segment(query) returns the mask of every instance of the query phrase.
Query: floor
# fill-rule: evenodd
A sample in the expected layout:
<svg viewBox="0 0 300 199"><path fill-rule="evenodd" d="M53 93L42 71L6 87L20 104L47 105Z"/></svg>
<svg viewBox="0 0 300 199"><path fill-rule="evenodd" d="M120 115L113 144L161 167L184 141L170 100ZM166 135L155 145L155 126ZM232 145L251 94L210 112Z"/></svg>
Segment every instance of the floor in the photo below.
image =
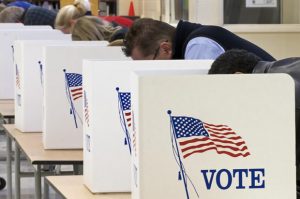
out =
<svg viewBox="0 0 300 199"><path fill-rule="evenodd" d="M21 178L21 199L34 199L34 195L35 191L34 186L34 178L32 177ZM5 134L1 131L1 127L0 130L0 177L4 178L6 181L6 175L7 177L6 170L6 138ZM27 171L25 172L33 171L33 167L27 162L27 160L23 157L21 161L21 171ZM49 194L49 199L62 199L61 195L56 194L54 190L50 187ZM0 199L6 199L8 198L7 194L7 190L6 187L2 190L0 190ZM13 178L12 180L14 185L14 169L13 167L12 170L13 174ZM13 194L14 192L14 186L13 187ZM43 185L43 181L42 179L42 183ZM69 169L68 167L67 170Z"/></svg>

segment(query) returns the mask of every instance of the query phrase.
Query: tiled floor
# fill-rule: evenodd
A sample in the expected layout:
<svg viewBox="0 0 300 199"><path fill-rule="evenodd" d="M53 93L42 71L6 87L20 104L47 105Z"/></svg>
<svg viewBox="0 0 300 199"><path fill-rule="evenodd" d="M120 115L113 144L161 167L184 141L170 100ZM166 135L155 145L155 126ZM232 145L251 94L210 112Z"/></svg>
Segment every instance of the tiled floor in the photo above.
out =
<svg viewBox="0 0 300 199"><path fill-rule="evenodd" d="M21 178L21 199L34 199L34 178L32 177ZM6 179L7 174L6 173L6 164L5 160L6 152L6 139L5 135L1 132L0 133L0 177ZM26 158L22 158L21 163L21 171L33 171L33 169L31 165L25 160L24 159ZM61 197L57 194L50 188L50 195L49 199L60 199L63 197ZM7 191L6 187L2 190L0 190L0 199L7 199ZM14 168L12 168L13 172L13 185L14 183ZM14 185L13 187L13 193L14 191ZM42 182L43 184L43 179Z"/></svg>

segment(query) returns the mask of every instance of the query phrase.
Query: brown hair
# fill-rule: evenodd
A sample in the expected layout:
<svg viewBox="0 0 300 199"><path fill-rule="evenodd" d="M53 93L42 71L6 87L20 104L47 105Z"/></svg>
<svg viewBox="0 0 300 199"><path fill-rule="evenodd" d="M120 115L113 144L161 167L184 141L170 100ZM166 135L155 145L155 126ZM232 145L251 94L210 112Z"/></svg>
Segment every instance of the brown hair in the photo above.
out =
<svg viewBox="0 0 300 199"><path fill-rule="evenodd" d="M143 18L135 21L127 33L124 40L124 45L123 50L126 56L131 56L132 51L134 48L138 48L144 56L149 56L149 55L154 53L155 50L161 41L165 40L166 41L172 41L175 32L175 28L167 23L148 18Z"/></svg>
<svg viewBox="0 0 300 199"><path fill-rule="evenodd" d="M0 12L0 23L14 23L21 22L22 16L23 18L24 10L24 9L19 7L13 6L9 7L7 7Z"/></svg>
<svg viewBox="0 0 300 199"><path fill-rule="evenodd" d="M107 22L97 17L93 16L84 16L77 20L74 25L71 32L72 32L72 40L82 40L86 41L99 40L105 40L109 41L111 37L120 27L115 27L109 26Z"/></svg>

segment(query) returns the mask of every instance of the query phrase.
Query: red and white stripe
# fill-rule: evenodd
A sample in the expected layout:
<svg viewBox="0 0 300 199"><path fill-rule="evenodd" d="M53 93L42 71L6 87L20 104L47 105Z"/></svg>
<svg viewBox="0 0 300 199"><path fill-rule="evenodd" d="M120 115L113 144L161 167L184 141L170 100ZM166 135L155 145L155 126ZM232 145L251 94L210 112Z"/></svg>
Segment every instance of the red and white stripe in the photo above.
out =
<svg viewBox="0 0 300 199"><path fill-rule="evenodd" d="M20 78L18 73L16 76L16 85L19 90L20 88Z"/></svg>
<svg viewBox="0 0 300 199"><path fill-rule="evenodd" d="M186 138L179 138L178 141L184 158L186 158L193 154L198 153L202 153L211 150L215 150L219 154L225 154L232 157L237 157L241 156L246 157L250 155L250 153L243 139L239 136L230 128L226 125L216 125L204 123L204 128L208 131L210 136L208 137L203 136L199 137L200 136L194 136Z"/></svg>
<svg viewBox="0 0 300 199"><path fill-rule="evenodd" d="M80 87L72 87L70 90L70 91L72 98L74 101L82 97L83 93L81 85Z"/></svg>
<svg viewBox="0 0 300 199"><path fill-rule="evenodd" d="M126 110L128 111L123 111L124 117L125 120L128 128L130 128L132 124L132 115L131 110Z"/></svg>
<svg viewBox="0 0 300 199"><path fill-rule="evenodd" d="M88 127L89 125L89 114L88 107L87 105L84 109L85 120L87 125Z"/></svg>

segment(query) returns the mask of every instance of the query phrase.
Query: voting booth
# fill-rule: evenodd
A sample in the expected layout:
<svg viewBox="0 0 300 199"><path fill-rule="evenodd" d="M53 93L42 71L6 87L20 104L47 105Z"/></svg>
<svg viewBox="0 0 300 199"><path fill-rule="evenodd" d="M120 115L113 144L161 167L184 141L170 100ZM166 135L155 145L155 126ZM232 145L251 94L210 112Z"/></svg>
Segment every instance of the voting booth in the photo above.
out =
<svg viewBox="0 0 300 199"><path fill-rule="evenodd" d="M132 154L136 152L133 149L135 142L132 136L133 118L134 113L131 110L130 73L136 70L150 70L154 69L163 71L167 71L176 69L182 74L206 74L211 65L212 61L204 60L192 60L144 61L94 61L84 60L83 69L83 91L84 99L83 106L84 114L83 118L84 124L83 130L84 134L84 183L92 193L103 192L127 192L131 191L131 186L130 181L131 175L130 162Z"/></svg>
<svg viewBox="0 0 300 199"><path fill-rule="evenodd" d="M12 29L26 27L21 23L1 23L0 25L0 29Z"/></svg>
<svg viewBox="0 0 300 199"><path fill-rule="evenodd" d="M83 120L82 107L82 100L83 96L82 85L82 59L101 59L118 60L127 59L121 49L121 47L106 47L100 45L87 44L80 46L66 46L68 45L46 46L44 49L44 60L45 66L43 70L44 80L44 100L43 129L43 143L45 149L63 149L82 148L83 142L82 124ZM104 42L105 46L108 44Z"/></svg>
<svg viewBox="0 0 300 199"><path fill-rule="evenodd" d="M25 132L42 132L42 101L43 91L42 87L43 79L42 81L43 76L42 69L43 65L42 61L43 55L43 47L48 45L52 45L66 43L72 43L70 37L62 37L58 36L57 40L19 40L14 42L14 64L15 86L15 125L20 131Z"/></svg>
<svg viewBox="0 0 300 199"><path fill-rule="evenodd" d="M191 198L218 198L227 199L250 198L271 198L278 199L287 198L296 199L295 136L295 89L293 80L290 76L282 74L261 75L210 75L204 76L196 75L184 76L168 75L160 76L139 72L132 76L132 98L135 127L134 136L136 141L132 165L133 173L133 187L132 199L172 198L176 199Z"/></svg>
<svg viewBox="0 0 300 199"><path fill-rule="evenodd" d="M53 28L51 26L47 25L25 25L27 26L23 26L22 29L26 29L35 30L33 29L40 30L53 30Z"/></svg>
<svg viewBox="0 0 300 199"><path fill-rule="evenodd" d="M60 30L50 30L52 29L46 30L42 29L42 30L37 29L33 30L27 29L13 29L15 30L0 29L0 44L1 42L0 51L1 51L0 56L0 99L14 99L14 77L13 73L14 69L13 62L13 42L16 40L42 40L62 38L70 38L70 35L63 34Z"/></svg>

